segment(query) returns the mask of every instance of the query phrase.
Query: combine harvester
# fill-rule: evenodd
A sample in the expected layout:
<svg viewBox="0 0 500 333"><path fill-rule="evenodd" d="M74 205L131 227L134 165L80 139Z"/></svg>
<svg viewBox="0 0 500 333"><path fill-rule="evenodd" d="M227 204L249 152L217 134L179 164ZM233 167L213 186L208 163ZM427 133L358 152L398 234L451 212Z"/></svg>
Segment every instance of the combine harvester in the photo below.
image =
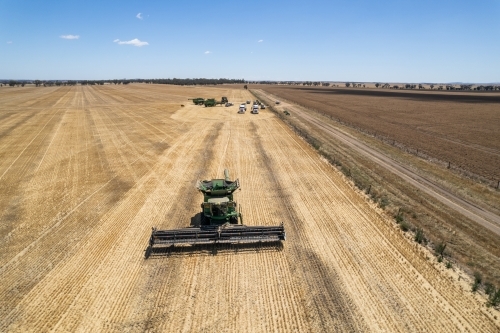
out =
<svg viewBox="0 0 500 333"><path fill-rule="evenodd" d="M286 235L283 223L278 226L247 226L243 225L241 210L233 199L233 193L240 187L239 180L231 181L229 178L229 173L227 169L224 172L225 178L200 181L197 182L197 189L204 194L204 200L201 206L202 210L201 215L201 226L170 230L158 230L153 227L148 246L144 257L148 258L155 248L163 246L174 246L177 244L198 245L196 244L241 243L277 242L286 240Z"/></svg>

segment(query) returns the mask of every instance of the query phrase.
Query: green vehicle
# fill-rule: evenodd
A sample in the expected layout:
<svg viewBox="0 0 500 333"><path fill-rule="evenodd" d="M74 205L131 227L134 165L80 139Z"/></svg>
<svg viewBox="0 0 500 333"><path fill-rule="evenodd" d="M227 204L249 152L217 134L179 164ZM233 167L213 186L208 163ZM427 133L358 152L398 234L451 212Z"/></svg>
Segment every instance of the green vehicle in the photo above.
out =
<svg viewBox="0 0 500 333"><path fill-rule="evenodd" d="M228 103L228 101L227 97L223 97L222 96L221 101L218 101L213 98L209 99L206 99L204 102L205 107L211 107L215 106L219 104L223 104Z"/></svg>
<svg viewBox="0 0 500 333"><path fill-rule="evenodd" d="M233 199L233 193L240 187L239 180L231 181L229 178L229 173L227 169L224 172L225 179L217 179L198 181L197 188L204 196L204 201L201 205L202 210L201 219L201 225L221 225L226 223L235 224L242 223L242 214L237 208L237 204Z"/></svg>
<svg viewBox="0 0 500 333"><path fill-rule="evenodd" d="M216 104L220 104L220 102L216 101L216 100L212 98L210 99L206 99L204 102L204 106L207 107L212 107L218 105Z"/></svg>
<svg viewBox="0 0 500 333"><path fill-rule="evenodd" d="M203 105L205 103L205 99L203 98L193 98L195 99L190 99L188 100L192 100L195 105Z"/></svg>
<svg viewBox="0 0 500 333"><path fill-rule="evenodd" d="M187 228L170 230L159 230L153 228L145 255L147 259L152 253L166 253L160 246L169 247L178 244L190 245L207 244L222 244L276 242L285 241L286 235L283 223L277 226L247 226L242 224L242 216L240 208L234 199L234 192L240 188L239 180L230 181L228 169L225 169L223 179L217 179L198 181L196 187L202 193L204 198L201 204L200 225L196 225Z"/></svg>

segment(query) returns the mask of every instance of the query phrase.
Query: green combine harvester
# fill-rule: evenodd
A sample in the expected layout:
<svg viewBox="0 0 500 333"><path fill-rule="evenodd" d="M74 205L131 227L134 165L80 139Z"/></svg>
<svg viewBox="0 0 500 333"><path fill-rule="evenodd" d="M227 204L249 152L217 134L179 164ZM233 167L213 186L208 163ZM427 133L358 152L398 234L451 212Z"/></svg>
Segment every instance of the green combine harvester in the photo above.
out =
<svg viewBox="0 0 500 333"><path fill-rule="evenodd" d="M272 242L284 241L286 238L283 222L280 226L247 226L243 225L241 210L233 197L234 192L241 186L238 179L231 181L229 178L229 173L227 169L223 171L226 178L198 181L196 188L204 195L204 200L201 206L201 225L197 227L192 227L173 230L159 230L153 228L148 247L145 255L147 259L153 250L160 246L174 246L177 244L186 244L190 245L203 244L232 243L249 243Z"/></svg>

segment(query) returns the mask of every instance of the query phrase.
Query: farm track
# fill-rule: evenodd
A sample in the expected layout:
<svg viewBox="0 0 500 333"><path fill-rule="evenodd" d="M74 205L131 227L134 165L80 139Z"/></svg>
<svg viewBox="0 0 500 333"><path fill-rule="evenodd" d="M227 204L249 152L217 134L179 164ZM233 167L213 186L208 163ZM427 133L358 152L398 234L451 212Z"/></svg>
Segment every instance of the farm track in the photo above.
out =
<svg viewBox="0 0 500 333"><path fill-rule="evenodd" d="M275 332L364 331L407 332L426 331L496 332L500 327L497 311L483 307L481 298L468 292L452 273L426 259L427 252L406 239L387 217L348 184L340 173L321 160L316 153L267 109L256 115L235 113L238 102L253 98L250 93L239 89L166 87L158 85L50 88L50 94L41 93L45 88L0 90L0 110L15 110L8 118L14 125L28 114L34 114L0 139L0 153L5 157L0 165L1 248L0 285L0 332L53 331ZM284 220L288 238L283 247L242 247L231 245L219 248L215 256L210 246L196 251L180 247L162 256L142 257L153 225L162 228L180 228L196 222L201 196L194 187L196 180L221 176L224 168L240 180L242 189L235 198L242 205L245 225L276 225ZM190 105L186 99L198 96L229 96L236 106L208 108ZM28 106L19 109L12 106L21 103Z"/></svg>

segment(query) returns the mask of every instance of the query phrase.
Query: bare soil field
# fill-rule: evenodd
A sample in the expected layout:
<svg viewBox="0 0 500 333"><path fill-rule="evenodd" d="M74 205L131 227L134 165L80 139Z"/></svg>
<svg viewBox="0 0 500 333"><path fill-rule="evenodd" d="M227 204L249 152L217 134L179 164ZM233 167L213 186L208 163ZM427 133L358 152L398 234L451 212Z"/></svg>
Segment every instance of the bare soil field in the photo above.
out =
<svg viewBox="0 0 500 333"><path fill-rule="evenodd" d="M500 313L486 306L482 295L470 293L470 279L457 269L446 270L427 250L413 242L394 225L393 221L292 131L268 109L257 115L237 113L237 103L255 98L238 87L201 88L135 84L123 86L91 86L0 89L0 289L0 332L52 331L167 332L369 332L499 332ZM281 246L180 247L145 261L144 253L152 226L166 229L189 226L199 213L202 196L195 189L196 180L221 176L224 168L229 168L232 177L240 179L242 190L235 194L248 225L275 225L284 221L288 240ZM236 106L207 108L190 104L187 98L227 96Z"/></svg>
<svg viewBox="0 0 500 333"><path fill-rule="evenodd" d="M324 113L344 123L398 144L415 153L433 158L445 163L450 163L450 167L483 178L496 187L500 178L500 93L468 92L405 91L380 89L337 88L281 86L260 86L265 90L301 105Z"/></svg>

